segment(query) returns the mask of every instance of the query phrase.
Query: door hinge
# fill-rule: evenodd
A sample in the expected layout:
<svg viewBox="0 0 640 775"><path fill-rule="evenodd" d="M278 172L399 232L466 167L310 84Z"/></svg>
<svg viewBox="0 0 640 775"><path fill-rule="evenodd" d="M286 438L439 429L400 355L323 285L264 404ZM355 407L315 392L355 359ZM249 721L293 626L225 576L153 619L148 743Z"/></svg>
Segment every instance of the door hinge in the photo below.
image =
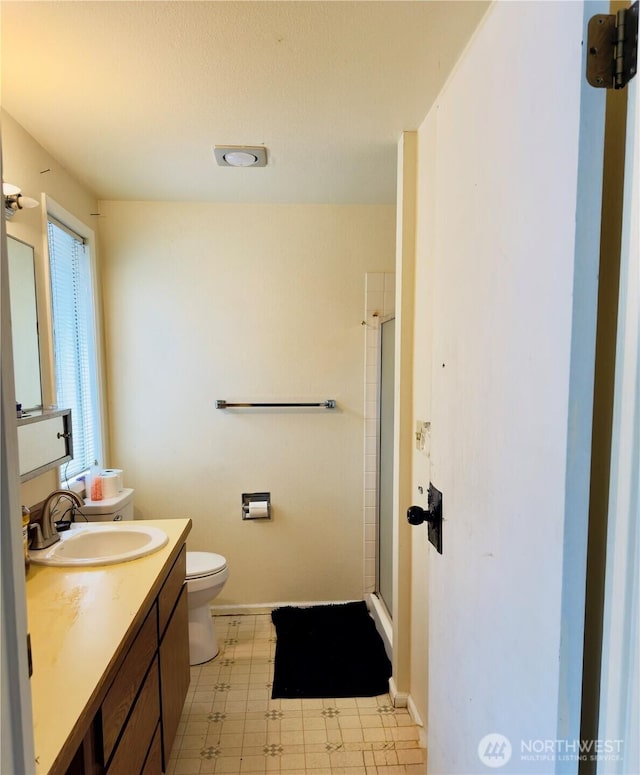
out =
<svg viewBox="0 0 640 775"><path fill-rule="evenodd" d="M628 8L619 10L615 15L598 14L592 17L588 24L587 47L587 81L593 88L622 89L635 76L637 68L638 30L638 0Z"/></svg>

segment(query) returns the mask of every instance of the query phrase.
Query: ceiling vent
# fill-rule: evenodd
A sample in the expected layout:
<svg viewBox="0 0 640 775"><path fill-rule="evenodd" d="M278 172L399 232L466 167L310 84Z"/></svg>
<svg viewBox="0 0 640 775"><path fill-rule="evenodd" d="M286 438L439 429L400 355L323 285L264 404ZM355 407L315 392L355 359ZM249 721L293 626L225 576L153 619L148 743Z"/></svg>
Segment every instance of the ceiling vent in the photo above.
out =
<svg viewBox="0 0 640 775"><path fill-rule="evenodd" d="M214 155L219 166L232 167L263 167L267 165L267 149L263 146L214 146Z"/></svg>

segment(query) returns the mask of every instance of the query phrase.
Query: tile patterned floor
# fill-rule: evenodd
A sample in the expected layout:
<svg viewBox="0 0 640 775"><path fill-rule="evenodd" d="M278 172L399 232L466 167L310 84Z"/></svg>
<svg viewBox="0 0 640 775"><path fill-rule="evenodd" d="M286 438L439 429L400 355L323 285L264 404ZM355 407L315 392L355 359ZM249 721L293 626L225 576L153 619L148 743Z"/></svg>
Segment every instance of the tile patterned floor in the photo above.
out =
<svg viewBox="0 0 640 775"><path fill-rule="evenodd" d="M300 700L271 700L275 645L275 631L269 615L215 616L220 652L214 661L192 668L191 683L166 775L188 775L194 773L228 773L237 775L251 773L284 773L294 775L426 775L426 751L418 745L418 731L406 709L393 708L388 694L371 698Z"/></svg>

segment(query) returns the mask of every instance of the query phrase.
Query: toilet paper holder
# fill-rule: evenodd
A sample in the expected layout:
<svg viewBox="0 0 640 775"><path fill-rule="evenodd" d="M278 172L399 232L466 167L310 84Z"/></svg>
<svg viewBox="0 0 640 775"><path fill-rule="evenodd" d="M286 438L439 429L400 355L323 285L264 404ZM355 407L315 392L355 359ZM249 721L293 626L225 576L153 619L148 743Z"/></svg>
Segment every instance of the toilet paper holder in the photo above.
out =
<svg viewBox="0 0 640 775"><path fill-rule="evenodd" d="M271 496L270 492L257 492L255 493L242 493L242 520L271 520Z"/></svg>

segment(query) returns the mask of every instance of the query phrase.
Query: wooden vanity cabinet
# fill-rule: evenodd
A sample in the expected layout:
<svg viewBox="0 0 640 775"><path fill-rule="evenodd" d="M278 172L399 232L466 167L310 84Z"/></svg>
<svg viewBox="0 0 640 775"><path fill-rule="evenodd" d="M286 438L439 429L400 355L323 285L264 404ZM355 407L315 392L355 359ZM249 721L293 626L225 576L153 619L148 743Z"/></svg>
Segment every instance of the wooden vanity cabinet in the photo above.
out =
<svg viewBox="0 0 640 775"><path fill-rule="evenodd" d="M123 658L118 662L106 682L107 689L91 726L65 775L160 775L166 768L190 680L186 576L186 547L183 546Z"/></svg>

